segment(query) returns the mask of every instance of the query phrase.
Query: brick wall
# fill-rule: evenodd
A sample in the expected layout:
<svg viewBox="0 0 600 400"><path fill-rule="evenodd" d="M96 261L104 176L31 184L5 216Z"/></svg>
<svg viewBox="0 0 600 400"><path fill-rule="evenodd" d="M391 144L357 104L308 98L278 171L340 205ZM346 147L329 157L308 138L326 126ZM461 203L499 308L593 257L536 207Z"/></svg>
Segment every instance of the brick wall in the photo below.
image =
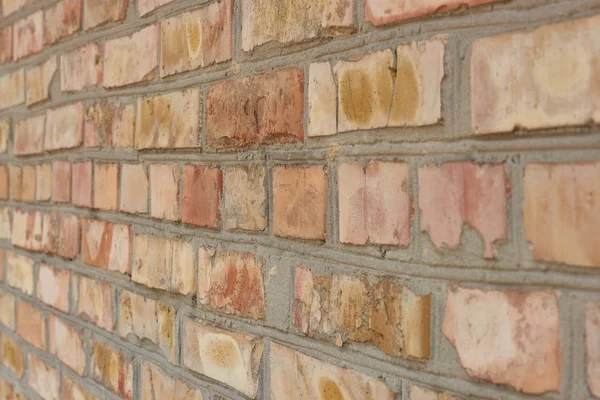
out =
<svg viewBox="0 0 600 400"><path fill-rule="evenodd" d="M205 0L0 0L0 399L134 399L138 400L311 399L589 399L600 398L600 135L600 8L599 0Z"/></svg>

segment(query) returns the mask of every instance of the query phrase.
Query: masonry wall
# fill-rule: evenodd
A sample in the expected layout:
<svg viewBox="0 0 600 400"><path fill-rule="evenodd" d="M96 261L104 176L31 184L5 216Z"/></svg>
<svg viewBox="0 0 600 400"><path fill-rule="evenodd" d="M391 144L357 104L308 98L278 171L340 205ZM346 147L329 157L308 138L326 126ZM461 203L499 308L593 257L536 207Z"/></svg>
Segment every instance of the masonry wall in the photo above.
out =
<svg viewBox="0 0 600 400"><path fill-rule="evenodd" d="M0 399L88 400L93 399L191 400L258 399L587 399L600 398L600 134L600 6L598 0L261 0L1 0L0 35Z"/></svg>

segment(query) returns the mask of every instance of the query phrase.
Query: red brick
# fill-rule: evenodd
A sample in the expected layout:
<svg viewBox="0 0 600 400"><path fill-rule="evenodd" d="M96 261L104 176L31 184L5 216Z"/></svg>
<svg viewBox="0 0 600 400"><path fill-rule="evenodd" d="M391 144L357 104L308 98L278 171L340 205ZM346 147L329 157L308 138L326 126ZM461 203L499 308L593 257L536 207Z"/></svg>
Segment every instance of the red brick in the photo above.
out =
<svg viewBox="0 0 600 400"><path fill-rule="evenodd" d="M20 379L24 376L24 356L22 348L12 339L4 333L0 333L0 339L2 351L2 364Z"/></svg>
<svg viewBox="0 0 600 400"><path fill-rule="evenodd" d="M149 190L148 179L148 174L145 165L140 163L141 164L122 164L121 175L121 187L120 210L130 213L137 213L146 214L148 211L148 194Z"/></svg>
<svg viewBox="0 0 600 400"><path fill-rule="evenodd" d="M311 166L305 167L293 166L275 167L273 171L273 230L275 235L293 237L305 239L325 240L326 224L327 192L327 179L323 166Z"/></svg>
<svg viewBox="0 0 600 400"><path fill-rule="evenodd" d="M66 269L57 269L45 264L40 264L39 268L37 284L37 298L44 303L61 311L65 312L69 312L69 271Z"/></svg>
<svg viewBox="0 0 600 400"><path fill-rule="evenodd" d="M29 363L28 384L43 400L59 400L59 394L60 376L59 371L55 368L50 366L39 358L29 353L28 361Z"/></svg>
<svg viewBox="0 0 600 400"><path fill-rule="evenodd" d="M38 154L43 152L43 148L45 116L43 115L38 116L15 122L14 135L14 142L13 151L15 155L25 155Z"/></svg>
<svg viewBox="0 0 600 400"><path fill-rule="evenodd" d="M322 0L309 5L292 0L267 0L259 2L248 0L242 0L242 47L244 51L249 51L262 44L269 42L276 42L280 44L290 44L320 38L340 35L354 31L354 0L341 1L337 0Z"/></svg>
<svg viewBox="0 0 600 400"><path fill-rule="evenodd" d="M134 144L135 120L135 108L134 104L119 103L104 104L98 103L88 108L86 113L85 122L85 137L84 139L86 147L101 147L106 146L118 148L132 148Z"/></svg>
<svg viewBox="0 0 600 400"><path fill-rule="evenodd" d="M187 368L234 388L249 397L255 398L259 384L259 366L261 362L263 350L263 343L262 338L250 335L246 335L217 328L196 322L192 319L186 318L184 322L185 326L182 352L183 356L183 365Z"/></svg>
<svg viewBox="0 0 600 400"><path fill-rule="evenodd" d="M13 246L20 247L32 251L42 251L42 214L38 212L27 212L16 209L13 215L13 219L12 242Z"/></svg>
<svg viewBox="0 0 600 400"><path fill-rule="evenodd" d="M17 71L0 76L0 91L2 95L0 98L0 110L6 109L15 106L25 103L25 78L24 69L19 69Z"/></svg>
<svg viewBox="0 0 600 400"><path fill-rule="evenodd" d="M13 27L13 41L14 45L13 50L13 59L16 61L41 51L43 47L43 11L40 10L23 19L16 22Z"/></svg>
<svg viewBox="0 0 600 400"><path fill-rule="evenodd" d="M302 70L295 68L289 68L282 70L275 70L237 80L224 81L211 86L207 91L206 126L206 137L209 145L218 148L231 148L275 142L284 143L303 142L303 132L304 78Z"/></svg>
<svg viewBox="0 0 600 400"><path fill-rule="evenodd" d="M114 313L115 305L111 287L109 284L95 281L81 276L73 276L73 294L76 312L79 315L86 315L88 319L101 328L108 331L114 331L116 322Z"/></svg>
<svg viewBox="0 0 600 400"><path fill-rule="evenodd" d="M247 166L233 167L225 169L224 185L224 220L225 228L229 230L237 230L262 231L268 226L267 207L266 168L261 165L249 165Z"/></svg>
<svg viewBox="0 0 600 400"><path fill-rule="evenodd" d="M275 343L271 343L269 356L270 370L270 398L284 398L290 400L313 399L323 399L327 398L336 399L352 398L368 400L395 400L397 395L389 389L384 382L352 370L326 363Z"/></svg>
<svg viewBox="0 0 600 400"><path fill-rule="evenodd" d="M410 242L410 228L412 208L408 184L408 166L404 163L376 161L370 161L365 166L360 162L344 163L339 167L338 178L339 220L340 242L360 245L371 244L407 246Z"/></svg>
<svg viewBox="0 0 600 400"><path fill-rule="evenodd" d="M12 43L13 39L13 29L12 25L10 25L1 29L0 30L0 64L5 63L12 61L13 55L13 47Z"/></svg>
<svg viewBox="0 0 600 400"><path fill-rule="evenodd" d="M189 165L184 165L184 172L183 193L182 210L182 220L184 223L216 229L219 229L221 225L221 218L220 207L223 188L223 179L221 169L203 166Z"/></svg>
<svg viewBox="0 0 600 400"><path fill-rule="evenodd" d="M94 178L93 201L93 207L97 209L113 211L118 210L118 198L119 176L119 164L113 163L94 163Z"/></svg>
<svg viewBox="0 0 600 400"><path fill-rule="evenodd" d="M99 220L84 219L82 225L82 259L84 263L107 270L120 272L126 274L130 274L130 265L129 260L131 236L129 225L115 224Z"/></svg>
<svg viewBox="0 0 600 400"><path fill-rule="evenodd" d="M8 251L7 250L6 257L7 255L6 266L6 284L11 287L15 288L30 296L33 295L34 283L33 262L30 258Z"/></svg>
<svg viewBox="0 0 600 400"><path fill-rule="evenodd" d="M117 87L154 79L158 63L158 40L159 32L158 25L152 25L135 32L133 35L110 40L105 43L104 56L104 88L110 88Z"/></svg>
<svg viewBox="0 0 600 400"><path fill-rule="evenodd" d="M263 276L266 263L264 258L256 256L249 252L219 251L215 254L214 250L200 248L198 255L199 264L198 271L198 302L210 309L233 315L256 320L264 320L266 307L265 298Z"/></svg>
<svg viewBox="0 0 600 400"><path fill-rule="evenodd" d="M44 314L42 311L20 300L17 304L17 334L22 338L40 350L45 351L46 347L46 324Z"/></svg>
<svg viewBox="0 0 600 400"><path fill-rule="evenodd" d="M129 400L133 400L133 365L132 361L119 351L111 347L99 342L93 342L91 362L91 372L93 379L107 387L119 395Z"/></svg>
<svg viewBox="0 0 600 400"><path fill-rule="evenodd" d="M84 372L86 364L86 357L82 341L80 336L82 331L76 329L53 315L49 315L49 352L54 355L63 363L80 375Z"/></svg>
<svg viewBox="0 0 600 400"><path fill-rule="evenodd" d="M63 400L98 400L97 396L94 396L87 391L70 378L65 374L63 376L61 398Z"/></svg>
<svg viewBox="0 0 600 400"><path fill-rule="evenodd" d="M72 203L77 206L90 208L92 205L92 161L87 161L85 162L80 162L72 163L72 183L71 187L72 189Z"/></svg>
<svg viewBox="0 0 600 400"><path fill-rule="evenodd" d="M421 230L428 233L431 240L436 247L458 248L465 224L479 233L484 241L484 258L494 258L495 247L501 242L507 239L508 232L507 213L507 197L508 191L505 167L501 164L476 164L470 161L445 163L441 165L432 164L419 168L419 204L421 212Z"/></svg>
<svg viewBox="0 0 600 400"><path fill-rule="evenodd" d="M79 222L78 217L71 215L47 214L44 215L42 240L44 251L50 254L56 254L64 258L73 259L79 254Z"/></svg>
<svg viewBox="0 0 600 400"><path fill-rule="evenodd" d="M8 149L8 143L10 135L10 125L11 121L10 118L3 118L5 119L0 119L0 153L6 153Z"/></svg>
<svg viewBox="0 0 600 400"><path fill-rule="evenodd" d="M214 2L203 8L161 21L161 76L171 75L176 73L204 67L231 59L232 55L232 30L233 0L223 0L218 2Z"/></svg>
<svg viewBox="0 0 600 400"><path fill-rule="evenodd" d="M120 21L125 19L129 0L84 0L84 29L86 30L112 22Z"/></svg>
<svg viewBox="0 0 600 400"><path fill-rule="evenodd" d="M143 16L160 7L173 1L174 0L140 0L136 3L138 3L138 9L140 16Z"/></svg>
<svg viewBox="0 0 600 400"><path fill-rule="evenodd" d="M525 202L523 210L526 237L533 247L533 257L537 260L545 260L589 267L600 267L600 250L597 239L600 233L600 163L536 164L527 165L525 171Z"/></svg>
<svg viewBox="0 0 600 400"><path fill-rule="evenodd" d="M52 170L52 163L48 163L44 164L36 165L36 201L50 201L52 194L52 185L53 181Z"/></svg>
<svg viewBox="0 0 600 400"><path fill-rule="evenodd" d="M3 200L8 200L9 198L10 191L9 180L9 170L8 166L4 165L0 165L0 199Z"/></svg>
<svg viewBox="0 0 600 400"><path fill-rule="evenodd" d="M590 303L587 304L586 321L586 339L587 361L587 382L591 392L595 397L600 398L600 302Z"/></svg>
<svg viewBox="0 0 600 400"><path fill-rule="evenodd" d="M592 17L545 25L534 30L518 31L479 39L473 43L471 59L471 103L473 132L479 134L509 132L515 129L537 129L573 125L586 125L600 121L600 87L596 83L600 78L600 71L597 67L600 44L600 15Z"/></svg>
<svg viewBox="0 0 600 400"><path fill-rule="evenodd" d="M15 330L16 327L15 314L16 316L15 298L13 295L0 289L0 322L6 327L11 330Z"/></svg>
<svg viewBox="0 0 600 400"><path fill-rule="evenodd" d="M200 390L192 388L184 381L172 377L166 374L164 370L146 361L142 363L141 378L141 400L167 399L169 398L187 400L204 400Z"/></svg>
<svg viewBox="0 0 600 400"><path fill-rule="evenodd" d="M303 333L315 338L329 340L340 346L346 341L371 344L376 346L388 355L400 357L430 358L430 327L431 295L417 296L409 289L393 279L376 276L362 277L338 273L330 275L320 276L301 266L296 268L294 314L294 323Z"/></svg>
<svg viewBox="0 0 600 400"><path fill-rule="evenodd" d="M68 92L78 91L95 86L102 81L102 48L94 43L89 43L73 51L62 54L60 58L61 72L61 91Z"/></svg>
<svg viewBox="0 0 600 400"><path fill-rule="evenodd" d="M59 108L48 110L46 116L46 120L44 150L58 150L74 148L81 146L83 135L83 128L84 106L82 103L77 103Z"/></svg>
<svg viewBox="0 0 600 400"><path fill-rule="evenodd" d="M176 338L175 324L176 312L174 308L129 292L123 291L120 295L120 304L119 335L124 338L130 334L134 334L141 340L145 339L150 341L157 345L166 359L175 364L177 363L177 358L178 348L175 344Z"/></svg>
<svg viewBox="0 0 600 400"><path fill-rule="evenodd" d="M61 0L53 6L45 10L44 15L44 43L48 45L56 43L62 38L81 30L82 0Z"/></svg>
<svg viewBox="0 0 600 400"><path fill-rule="evenodd" d="M498 384L507 384L524 393L537 394L560 391L562 355L560 344L560 327L558 301L555 293L549 292L487 291L455 287L449 290L443 329L444 334L456 348L461 364L471 376L477 379L488 380Z"/></svg>
<svg viewBox="0 0 600 400"><path fill-rule="evenodd" d="M180 174L178 165L155 164L150 165L150 185L151 191L150 195L151 211L151 216L154 218L165 219L175 221L180 219L180 202L179 197L180 189Z"/></svg>
<svg viewBox="0 0 600 400"><path fill-rule="evenodd" d="M52 201L62 203L67 203L71 201L71 162L61 160L52 162L52 167L53 171L52 174L53 181L52 185L53 189L52 194Z"/></svg>
<svg viewBox="0 0 600 400"><path fill-rule="evenodd" d="M57 59L55 55L45 61L31 68L26 70L26 102L28 106L50 99L50 86L57 69Z"/></svg>

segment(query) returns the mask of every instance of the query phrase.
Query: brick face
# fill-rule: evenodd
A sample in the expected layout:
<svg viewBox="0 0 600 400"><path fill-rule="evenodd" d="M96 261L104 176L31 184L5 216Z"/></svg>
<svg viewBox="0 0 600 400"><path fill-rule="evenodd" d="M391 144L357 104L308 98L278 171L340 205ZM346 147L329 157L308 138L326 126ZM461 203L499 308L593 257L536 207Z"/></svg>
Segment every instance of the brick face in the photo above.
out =
<svg viewBox="0 0 600 400"><path fill-rule="evenodd" d="M221 222L221 215L220 211L223 186L222 170L203 166L185 165L183 171L184 178L183 183L182 214L182 220L184 223L211 228L220 228Z"/></svg>
<svg viewBox="0 0 600 400"><path fill-rule="evenodd" d="M16 308L17 316L17 333L26 341L35 347L42 351L46 350L46 323L44 315L42 311L25 302L19 301Z"/></svg>
<svg viewBox="0 0 600 400"><path fill-rule="evenodd" d="M99 342L92 343L91 364L91 374L94 380L104 385L117 394L129 400L133 399L133 362L123 354L114 348Z"/></svg>

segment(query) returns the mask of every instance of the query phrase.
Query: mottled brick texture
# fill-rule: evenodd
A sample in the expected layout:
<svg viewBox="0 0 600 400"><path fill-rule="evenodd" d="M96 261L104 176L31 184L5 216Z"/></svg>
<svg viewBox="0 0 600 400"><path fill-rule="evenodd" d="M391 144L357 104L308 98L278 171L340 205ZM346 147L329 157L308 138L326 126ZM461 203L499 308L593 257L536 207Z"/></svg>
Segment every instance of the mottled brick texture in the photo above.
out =
<svg viewBox="0 0 600 400"><path fill-rule="evenodd" d="M0 400L333 400L600 399L600 14L593 0L43 0L0 0Z"/></svg>

